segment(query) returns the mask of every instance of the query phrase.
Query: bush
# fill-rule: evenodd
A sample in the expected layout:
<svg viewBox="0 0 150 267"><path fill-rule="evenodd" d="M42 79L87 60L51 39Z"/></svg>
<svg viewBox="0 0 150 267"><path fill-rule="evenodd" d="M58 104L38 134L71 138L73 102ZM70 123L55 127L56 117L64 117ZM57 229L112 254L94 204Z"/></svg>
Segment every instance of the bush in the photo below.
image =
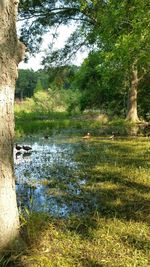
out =
<svg viewBox="0 0 150 267"><path fill-rule="evenodd" d="M16 102L15 107L15 114L18 115L24 114L25 117L27 113L37 114L35 115L41 114L39 115L43 114L46 115L52 112L64 112L66 111L70 113L74 113L79 111L79 106L80 92L67 89L59 89L57 88L53 89L49 88L47 91L43 90L42 90L35 92L33 97L31 98L26 98L24 101L20 102Z"/></svg>

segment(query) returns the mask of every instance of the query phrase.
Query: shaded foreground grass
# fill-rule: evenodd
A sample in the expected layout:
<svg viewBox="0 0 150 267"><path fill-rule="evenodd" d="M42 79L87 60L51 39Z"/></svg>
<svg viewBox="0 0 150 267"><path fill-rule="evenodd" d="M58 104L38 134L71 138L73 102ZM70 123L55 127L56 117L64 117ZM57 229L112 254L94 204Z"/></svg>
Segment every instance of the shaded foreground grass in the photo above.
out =
<svg viewBox="0 0 150 267"><path fill-rule="evenodd" d="M87 180L80 195L75 196L79 201L84 203L85 208L82 214L77 215L73 215L68 218L54 218L46 214L25 212L22 218L22 246L20 246L20 250L8 251L9 255L5 259L5 265L3 265L4 260L1 260L1 266L9 266L36 267L40 266L47 267L89 267L115 266L130 267L137 266L146 267L150 266L150 241L149 237L150 209L150 143L149 138L129 139L120 139L110 140L96 137L89 140L81 141L80 148L74 156L77 162L83 166L79 175Z"/></svg>

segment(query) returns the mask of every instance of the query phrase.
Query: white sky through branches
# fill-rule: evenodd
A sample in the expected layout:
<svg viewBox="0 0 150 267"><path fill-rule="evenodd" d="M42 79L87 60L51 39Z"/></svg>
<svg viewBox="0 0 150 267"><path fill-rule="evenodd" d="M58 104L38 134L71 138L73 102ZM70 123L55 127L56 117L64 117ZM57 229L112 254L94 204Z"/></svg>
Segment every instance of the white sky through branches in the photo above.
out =
<svg viewBox="0 0 150 267"><path fill-rule="evenodd" d="M52 36L52 32L48 32L44 37L44 39L40 50L42 51L39 53L34 57L30 57L27 63L21 62L19 65L19 69L32 69L35 71L42 68L44 67L41 65L42 56L44 56L45 52L45 51L48 47L48 45L52 42L53 38ZM57 39L55 40L55 44L54 48L59 49L63 47L65 42L73 31L75 27L71 26L60 26L59 29L58 33L59 35ZM82 53L80 52L79 51L72 62L74 64L80 66L83 61L86 56L87 58L87 53L86 51ZM19 29L19 26L18 27Z"/></svg>

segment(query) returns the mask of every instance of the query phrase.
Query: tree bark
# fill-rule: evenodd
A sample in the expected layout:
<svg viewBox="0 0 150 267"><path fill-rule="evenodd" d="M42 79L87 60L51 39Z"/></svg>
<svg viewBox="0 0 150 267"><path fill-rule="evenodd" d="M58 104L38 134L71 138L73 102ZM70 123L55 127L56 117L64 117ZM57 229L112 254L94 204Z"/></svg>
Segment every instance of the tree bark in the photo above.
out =
<svg viewBox="0 0 150 267"><path fill-rule="evenodd" d="M131 85L128 96L128 108L127 115L126 119L131 122L136 123L140 121L138 117L137 106L137 98L138 82L138 72L136 67L134 65L132 68L131 83Z"/></svg>
<svg viewBox="0 0 150 267"><path fill-rule="evenodd" d="M11 241L17 237L19 230L19 219L16 198L15 183L13 163L13 150L14 128L14 97L15 83L17 76L17 69L18 63L22 60L25 50L25 46L18 41L16 31L17 0L0 0L0 250L4 249Z"/></svg>

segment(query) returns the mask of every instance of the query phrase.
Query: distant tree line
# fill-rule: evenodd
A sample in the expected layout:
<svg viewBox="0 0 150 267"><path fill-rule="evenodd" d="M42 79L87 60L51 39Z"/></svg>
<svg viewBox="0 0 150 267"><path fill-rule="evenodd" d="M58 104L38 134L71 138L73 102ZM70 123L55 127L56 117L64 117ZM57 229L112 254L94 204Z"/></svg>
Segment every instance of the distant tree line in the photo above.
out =
<svg viewBox="0 0 150 267"><path fill-rule="evenodd" d="M36 72L31 69L19 69L19 73L16 85L15 97L21 100L22 100L27 97L32 97L37 87L41 86L41 88L46 89L48 88L48 78L49 78L46 72L42 70L36 71Z"/></svg>
<svg viewBox="0 0 150 267"><path fill-rule="evenodd" d="M54 91L56 88L62 89L60 88L66 89L70 88L76 72L78 68L77 66L63 66L59 67L53 67L49 68L46 70L42 70L42 69L35 72L34 70L30 69L20 69L19 71L19 75L17 80L16 85L15 97L21 100L25 99L27 97L32 97L36 91L45 90L49 88L53 89Z"/></svg>
<svg viewBox="0 0 150 267"><path fill-rule="evenodd" d="M74 99L70 100L69 110L78 108L81 112L87 109L97 109L113 116L117 116L126 117L126 108L128 97L126 88L127 84L123 82L122 77L123 73L116 71L110 72L108 76L100 70L97 66L100 61L99 53L94 52L89 54L88 58L85 59L83 63L80 67L73 65L69 65L57 67L52 67L36 71L31 70L27 69L28 70L19 69L19 76L16 85L16 98L22 100L27 97L31 98L36 92L41 91L48 91L49 88L53 91L66 90L70 90L74 91ZM138 108L140 117L145 119L149 119L150 115L150 101L149 103L150 95L149 85L150 83L150 75L145 75L143 79L140 83L138 97L139 97ZM78 93L78 92L80 92L80 98ZM51 95L55 95L55 93ZM75 97L77 94L77 98Z"/></svg>

